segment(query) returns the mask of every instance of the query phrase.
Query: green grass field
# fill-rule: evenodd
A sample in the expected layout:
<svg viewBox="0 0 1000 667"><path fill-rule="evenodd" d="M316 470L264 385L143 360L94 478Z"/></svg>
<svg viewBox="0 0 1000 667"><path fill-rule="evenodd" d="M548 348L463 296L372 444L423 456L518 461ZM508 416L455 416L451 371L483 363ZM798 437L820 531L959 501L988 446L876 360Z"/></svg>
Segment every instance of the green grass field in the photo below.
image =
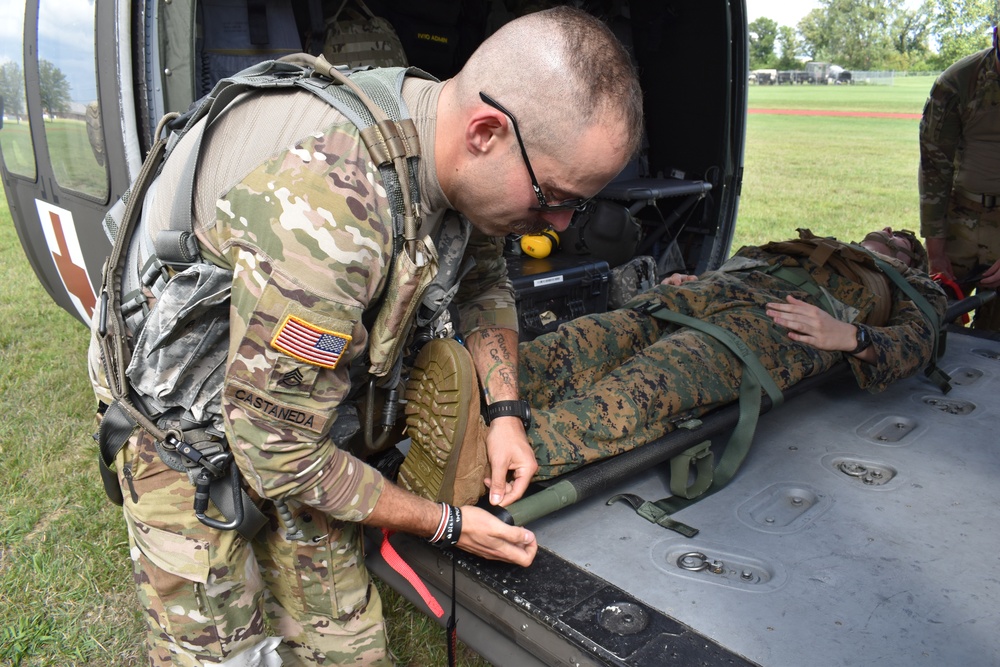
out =
<svg viewBox="0 0 1000 667"><path fill-rule="evenodd" d="M855 241L868 231L884 226L919 231L917 176L919 160L918 119L864 118L833 116L750 114L748 118L744 178L734 247L794 236L797 227L808 227L816 233ZM895 86L751 86L749 97L750 109L817 109L920 114L932 81L930 77L898 78Z"/></svg>
<svg viewBox="0 0 1000 667"><path fill-rule="evenodd" d="M75 119L57 119L44 122L45 134L51 156L55 156L54 167L57 182L62 188L75 191L102 201L107 197L109 185L106 169L98 159L88 137L87 127L84 121ZM0 133L0 142L8 169L20 175L33 179L35 167L30 129L28 122L7 121Z"/></svg>
<svg viewBox="0 0 1000 667"><path fill-rule="evenodd" d="M0 391L5 403L0 421L0 665L16 667L129 666L142 664L142 623L136 606L121 511L106 502L96 469L96 446L91 438L94 404L85 368L87 332L76 320L53 304L34 277L21 249L4 199L0 214ZM852 240L877 225L917 229L917 120L901 120L751 115L748 122L745 175L735 246L788 237L804 225L819 233ZM930 79L902 79L907 84L890 87L752 87L749 102L755 108L816 108L919 113L930 84ZM388 595L386 604L391 643L401 665L420 667L445 664L443 633L397 596ZM460 664L484 664L466 653Z"/></svg>
<svg viewBox="0 0 1000 667"><path fill-rule="evenodd" d="M749 103L750 108L771 109L812 109L902 113L920 113L934 79L930 76L919 76L907 77L902 76L894 78L892 85L772 85L750 86Z"/></svg>

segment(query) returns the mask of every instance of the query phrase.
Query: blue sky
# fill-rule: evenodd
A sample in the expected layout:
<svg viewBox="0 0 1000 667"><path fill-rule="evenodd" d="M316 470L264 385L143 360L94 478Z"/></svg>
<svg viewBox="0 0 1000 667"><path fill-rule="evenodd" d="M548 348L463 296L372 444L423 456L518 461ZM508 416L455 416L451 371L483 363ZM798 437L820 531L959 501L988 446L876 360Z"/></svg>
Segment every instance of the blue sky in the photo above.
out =
<svg viewBox="0 0 1000 667"><path fill-rule="evenodd" d="M96 98L96 79L94 59L94 0L42 0L40 4L40 20L38 28L38 52L40 58L50 60L65 74L71 86L70 95L73 102L85 104ZM0 62L11 60L21 63L21 45L20 32L22 28L24 0L0 0L0 15L3 19L0 23Z"/></svg>

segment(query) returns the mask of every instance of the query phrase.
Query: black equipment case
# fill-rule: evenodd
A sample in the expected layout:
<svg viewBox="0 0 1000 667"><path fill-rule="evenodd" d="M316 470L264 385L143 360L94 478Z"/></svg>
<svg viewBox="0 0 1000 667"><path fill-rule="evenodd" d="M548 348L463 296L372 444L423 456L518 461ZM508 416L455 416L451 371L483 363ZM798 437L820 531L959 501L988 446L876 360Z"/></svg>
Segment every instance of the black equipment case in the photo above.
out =
<svg viewBox="0 0 1000 667"><path fill-rule="evenodd" d="M507 267L514 289L519 315L521 341L531 340L541 334L553 331L561 324L584 314L607 311L610 280L610 271L608 263L590 256L582 256L557 252L541 260L518 254L506 257Z"/></svg>

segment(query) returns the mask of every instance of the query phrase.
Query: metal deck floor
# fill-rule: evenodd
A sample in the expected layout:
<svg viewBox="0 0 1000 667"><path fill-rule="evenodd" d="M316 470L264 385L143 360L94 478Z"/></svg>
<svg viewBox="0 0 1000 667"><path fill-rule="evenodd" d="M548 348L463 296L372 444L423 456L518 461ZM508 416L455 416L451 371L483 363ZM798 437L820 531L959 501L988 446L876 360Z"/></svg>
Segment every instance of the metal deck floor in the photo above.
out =
<svg viewBox="0 0 1000 667"><path fill-rule="evenodd" d="M1000 343L952 334L941 366L954 377L954 389L945 397L923 377L911 378L878 395L859 390L850 378L795 398L761 418L753 446L740 472L725 489L674 515L702 532L690 540L644 520L623 503L603 504L615 492L631 492L651 501L669 495L667 473L655 469L613 490L531 524L543 546L752 661L769 666L900 665L1000 665L1000 575L997 568L1000 543L1000 417L994 407L1000 394ZM681 555L702 552L721 572L684 570L677 564Z"/></svg>

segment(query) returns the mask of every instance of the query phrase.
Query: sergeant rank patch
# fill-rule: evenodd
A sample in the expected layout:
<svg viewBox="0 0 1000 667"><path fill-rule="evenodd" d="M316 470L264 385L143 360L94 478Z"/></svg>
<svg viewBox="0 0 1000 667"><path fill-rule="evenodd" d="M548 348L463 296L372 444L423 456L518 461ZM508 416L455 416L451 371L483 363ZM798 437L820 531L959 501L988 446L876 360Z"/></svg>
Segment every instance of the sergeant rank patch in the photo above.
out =
<svg viewBox="0 0 1000 667"><path fill-rule="evenodd" d="M324 329L291 315L285 318L271 342L272 347L295 358L310 364L330 369L334 369L342 355L347 351L348 345L352 339L350 335Z"/></svg>

